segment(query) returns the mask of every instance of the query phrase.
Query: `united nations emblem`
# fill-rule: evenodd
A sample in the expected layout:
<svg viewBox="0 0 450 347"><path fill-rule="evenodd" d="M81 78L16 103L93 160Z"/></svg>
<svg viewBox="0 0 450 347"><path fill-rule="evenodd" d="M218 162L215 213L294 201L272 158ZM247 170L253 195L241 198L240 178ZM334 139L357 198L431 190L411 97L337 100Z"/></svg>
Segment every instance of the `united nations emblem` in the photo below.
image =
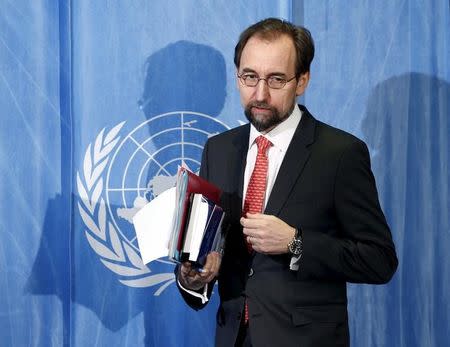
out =
<svg viewBox="0 0 450 347"><path fill-rule="evenodd" d="M119 282L131 287L157 287L154 295L158 295L174 282L173 264L162 258L147 265L142 263L132 222L133 215L147 203L167 189L174 186L178 169L182 165L197 173L199 169L202 149L208 137L229 129L225 124L208 115L195 112L180 111L167 113L156 116L140 124L124 137L120 135L125 122L120 123L108 131L104 129L99 133L94 142L89 144L85 153L82 167L77 173L78 209L85 226L85 236L93 251L97 254L104 265L119 276ZM158 264L165 264L165 272ZM172 267L172 271L167 271L167 266Z"/></svg>

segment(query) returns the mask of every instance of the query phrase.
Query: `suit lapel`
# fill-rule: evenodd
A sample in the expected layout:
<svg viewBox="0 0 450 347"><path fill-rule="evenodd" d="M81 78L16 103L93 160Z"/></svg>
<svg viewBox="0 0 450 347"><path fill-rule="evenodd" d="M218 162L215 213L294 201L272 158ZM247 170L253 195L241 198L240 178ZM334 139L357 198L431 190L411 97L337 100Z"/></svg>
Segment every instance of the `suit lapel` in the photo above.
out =
<svg viewBox="0 0 450 347"><path fill-rule="evenodd" d="M280 211L288 198L293 186L301 174L310 154L308 147L314 140L314 135L316 123L315 120L305 107L301 107L302 113L302 118L294 134L286 153L280 168L276 179L264 213L266 214L277 215Z"/></svg>
<svg viewBox="0 0 450 347"><path fill-rule="evenodd" d="M239 219L241 215L241 210L243 203L243 195L244 175L247 157L250 126L249 124L246 124L233 140L233 144L235 152L235 158L237 158L237 165L234 166L234 170L230 173L230 179L237 180L233 186L237 186L237 195L239 198L239 203L233 204L233 207L235 207L232 212Z"/></svg>

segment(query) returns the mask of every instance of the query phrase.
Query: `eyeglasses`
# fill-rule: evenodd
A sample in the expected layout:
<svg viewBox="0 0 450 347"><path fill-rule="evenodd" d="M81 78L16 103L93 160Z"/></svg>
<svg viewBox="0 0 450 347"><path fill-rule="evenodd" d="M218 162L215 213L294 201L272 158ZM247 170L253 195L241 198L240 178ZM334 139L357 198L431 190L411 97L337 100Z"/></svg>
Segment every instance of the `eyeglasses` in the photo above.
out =
<svg viewBox="0 0 450 347"><path fill-rule="evenodd" d="M289 79L277 76L272 76L265 78L261 78L256 75L257 74L249 73L244 73L240 75L238 74L237 76L240 80L242 84L248 87L256 87L260 80L265 80L269 88L274 89L281 89L289 82L296 78L296 76L293 77Z"/></svg>

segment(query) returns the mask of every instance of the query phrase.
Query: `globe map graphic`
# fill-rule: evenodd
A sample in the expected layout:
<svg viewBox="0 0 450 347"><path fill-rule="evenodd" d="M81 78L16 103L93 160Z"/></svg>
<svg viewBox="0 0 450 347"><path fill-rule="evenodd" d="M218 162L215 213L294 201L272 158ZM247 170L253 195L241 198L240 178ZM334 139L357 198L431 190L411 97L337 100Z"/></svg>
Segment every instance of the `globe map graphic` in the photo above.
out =
<svg viewBox="0 0 450 347"><path fill-rule="evenodd" d="M202 149L208 138L229 129L225 124L211 116L197 112L179 111L158 115L142 123L134 129L122 140L112 158L106 177L106 203L111 221L124 240L128 242L137 252L138 250L132 219L135 213L147 203L167 189L175 185L178 168L183 166L197 173L200 167Z"/></svg>

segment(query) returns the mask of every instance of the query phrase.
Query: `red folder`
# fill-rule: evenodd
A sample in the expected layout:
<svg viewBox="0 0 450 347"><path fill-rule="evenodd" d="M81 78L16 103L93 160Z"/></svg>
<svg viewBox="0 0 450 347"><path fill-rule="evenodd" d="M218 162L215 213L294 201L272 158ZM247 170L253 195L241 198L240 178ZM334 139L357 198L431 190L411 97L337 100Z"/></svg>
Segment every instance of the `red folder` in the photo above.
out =
<svg viewBox="0 0 450 347"><path fill-rule="evenodd" d="M219 188L183 167L181 167L178 173L177 190L179 189L178 184L186 180L186 191L177 191L177 194L181 194L178 201L182 200L181 207L181 220L178 231L178 239L176 249L179 256L182 246L183 248L184 233L188 219L190 204L191 194L198 193L203 195L216 204L219 204L221 192ZM174 256L176 260L180 260L178 256Z"/></svg>

